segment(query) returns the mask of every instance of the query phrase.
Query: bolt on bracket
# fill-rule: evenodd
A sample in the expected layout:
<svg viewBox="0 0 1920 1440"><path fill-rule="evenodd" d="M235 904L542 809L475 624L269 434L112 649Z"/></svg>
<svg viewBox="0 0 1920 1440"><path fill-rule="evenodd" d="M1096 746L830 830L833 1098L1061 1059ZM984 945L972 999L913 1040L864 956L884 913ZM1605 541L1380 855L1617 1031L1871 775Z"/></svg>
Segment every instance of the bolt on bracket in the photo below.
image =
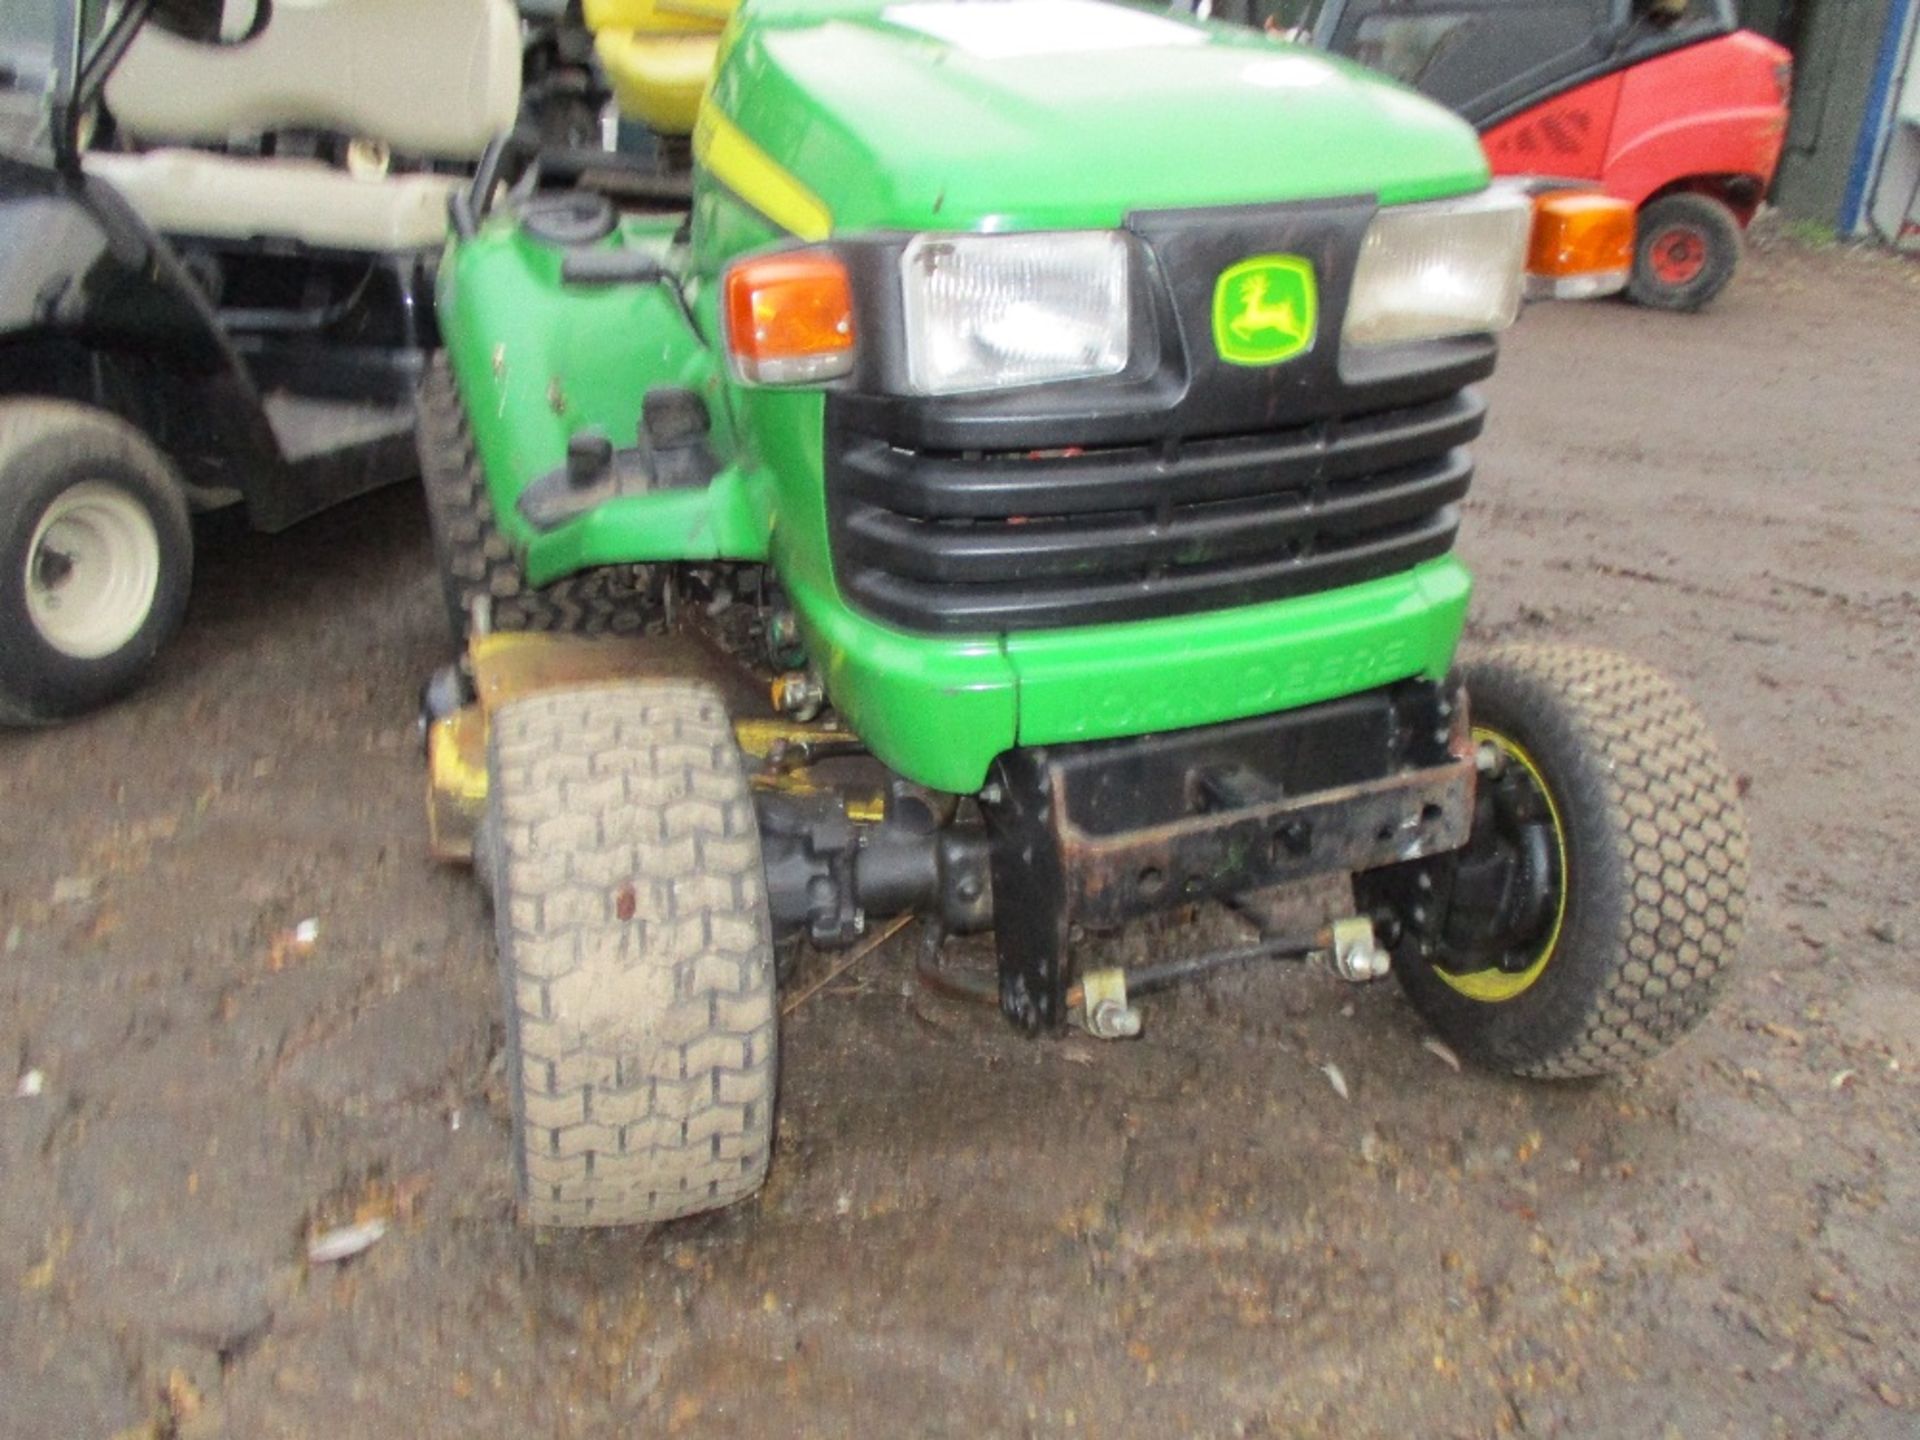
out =
<svg viewBox="0 0 1920 1440"><path fill-rule="evenodd" d="M1118 966L1086 971L1081 980L1083 1003L1078 1017L1088 1033L1098 1039L1111 1040L1135 1038L1140 1034L1142 1022L1140 1012L1128 1002L1125 971Z"/></svg>
<svg viewBox="0 0 1920 1440"><path fill-rule="evenodd" d="M1378 943L1371 920L1363 916L1351 916L1333 921L1331 928L1331 958L1334 970L1343 979L1354 983L1367 982L1384 977L1390 970L1390 955Z"/></svg>

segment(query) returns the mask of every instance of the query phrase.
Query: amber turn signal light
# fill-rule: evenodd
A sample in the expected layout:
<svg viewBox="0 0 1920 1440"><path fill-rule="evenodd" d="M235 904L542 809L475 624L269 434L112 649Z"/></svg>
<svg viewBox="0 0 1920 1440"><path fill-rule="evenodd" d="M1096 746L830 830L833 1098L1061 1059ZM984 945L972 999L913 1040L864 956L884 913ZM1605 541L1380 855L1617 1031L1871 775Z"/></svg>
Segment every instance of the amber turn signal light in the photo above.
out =
<svg viewBox="0 0 1920 1440"><path fill-rule="evenodd" d="M1549 191L1535 197L1527 266L1529 298L1585 298L1613 293L1625 288L1631 270L1634 239L1634 210L1630 204L1595 191Z"/></svg>
<svg viewBox="0 0 1920 1440"><path fill-rule="evenodd" d="M845 375L852 369L855 339L850 282L841 259L824 250L800 250L749 258L733 265L725 274L723 299L728 347L736 377L745 383L773 385L807 384Z"/></svg>

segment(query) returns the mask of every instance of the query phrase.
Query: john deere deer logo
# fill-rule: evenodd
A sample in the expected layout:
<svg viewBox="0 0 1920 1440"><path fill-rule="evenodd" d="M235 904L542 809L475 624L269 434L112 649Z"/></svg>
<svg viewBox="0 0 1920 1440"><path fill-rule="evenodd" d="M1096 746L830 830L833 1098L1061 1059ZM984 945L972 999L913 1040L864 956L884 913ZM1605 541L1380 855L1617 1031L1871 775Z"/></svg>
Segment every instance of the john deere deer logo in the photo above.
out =
<svg viewBox="0 0 1920 1440"><path fill-rule="evenodd" d="M1218 354L1229 363L1253 366L1270 365L1308 350L1314 342L1317 319L1317 294L1311 264L1302 257L1291 255L1265 255L1242 260L1224 271L1217 280L1213 305L1213 333Z"/></svg>

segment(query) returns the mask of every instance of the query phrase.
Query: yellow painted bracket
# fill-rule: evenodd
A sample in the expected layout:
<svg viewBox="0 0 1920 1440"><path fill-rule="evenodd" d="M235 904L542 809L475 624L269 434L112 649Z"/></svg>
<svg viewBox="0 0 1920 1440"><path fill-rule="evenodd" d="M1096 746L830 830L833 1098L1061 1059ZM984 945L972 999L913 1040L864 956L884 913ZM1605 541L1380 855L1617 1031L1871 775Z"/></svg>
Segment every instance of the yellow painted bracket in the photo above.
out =
<svg viewBox="0 0 1920 1440"><path fill-rule="evenodd" d="M719 684L728 695L736 738L761 787L810 793L807 766L814 760L861 749L856 738L828 723L805 723L753 712L754 697L740 692L737 680L730 682L710 650L685 636L586 637L503 631L473 638L468 651L475 701L432 724L427 736L429 847L436 860L470 864L489 798L488 748L490 717L502 705L539 693L614 685L642 678L695 678ZM885 813L884 791L849 804L850 819L878 821ZM793 751L794 765L772 764L778 746Z"/></svg>
<svg viewBox="0 0 1920 1440"><path fill-rule="evenodd" d="M701 656L657 638L587 638L546 634L502 632L476 637L468 649L476 696L476 702L433 723L428 732L428 812L430 853L444 862L471 862L475 837L485 813L489 786L487 751L490 713L508 701L547 691L614 683L645 675L705 673Z"/></svg>
<svg viewBox="0 0 1920 1440"><path fill-rule="evenodd" d="M429 851L435 859L448 862L471 862L474 840L485 813L488 791L487 718L478 708L470 706L431 724L427 739L429 784L428 803Z"/></svg>

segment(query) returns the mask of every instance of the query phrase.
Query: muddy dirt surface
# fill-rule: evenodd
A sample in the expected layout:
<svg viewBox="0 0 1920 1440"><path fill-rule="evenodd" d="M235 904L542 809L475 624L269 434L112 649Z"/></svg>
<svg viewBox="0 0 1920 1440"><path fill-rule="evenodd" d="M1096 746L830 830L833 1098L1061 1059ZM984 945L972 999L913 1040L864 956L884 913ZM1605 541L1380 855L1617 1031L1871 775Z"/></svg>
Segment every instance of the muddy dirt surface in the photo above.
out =
<svg viewBox="0 0 1920 1440"><path fill-rule="evenodd" d="M810 1000L785 1026L781 1128L771 1185L733 1212L648 1233L535 1244L511 1223L488 912L470 879L426 860L412 707L444 641L417 497L393 492L274 540L227 541L205 557L188 629L141 696L62 732L0 735L0 1433L8 1437L674 1435L1915 1436L1920 1424L1920 990L1911 857L1920 849L1919 267L1785 246L1759 254L1712 314L1678 319L1611 304L1530 312L1506 350L1463 547L1482 582L1471 641L1524 637L1613 644L1680 676L1707 711L1748 791L1757 865L1742 973L1702 1032L1635 1080L1549 1087L1453 1070L1390 983L1353 989L1318 971L1276 965L1153 1002L1140 1043L1021 1042L992 1015L913 996L904 938ZM346 1265L307 1267L310 1232L385 1218L386 1236Z"/></svg>

